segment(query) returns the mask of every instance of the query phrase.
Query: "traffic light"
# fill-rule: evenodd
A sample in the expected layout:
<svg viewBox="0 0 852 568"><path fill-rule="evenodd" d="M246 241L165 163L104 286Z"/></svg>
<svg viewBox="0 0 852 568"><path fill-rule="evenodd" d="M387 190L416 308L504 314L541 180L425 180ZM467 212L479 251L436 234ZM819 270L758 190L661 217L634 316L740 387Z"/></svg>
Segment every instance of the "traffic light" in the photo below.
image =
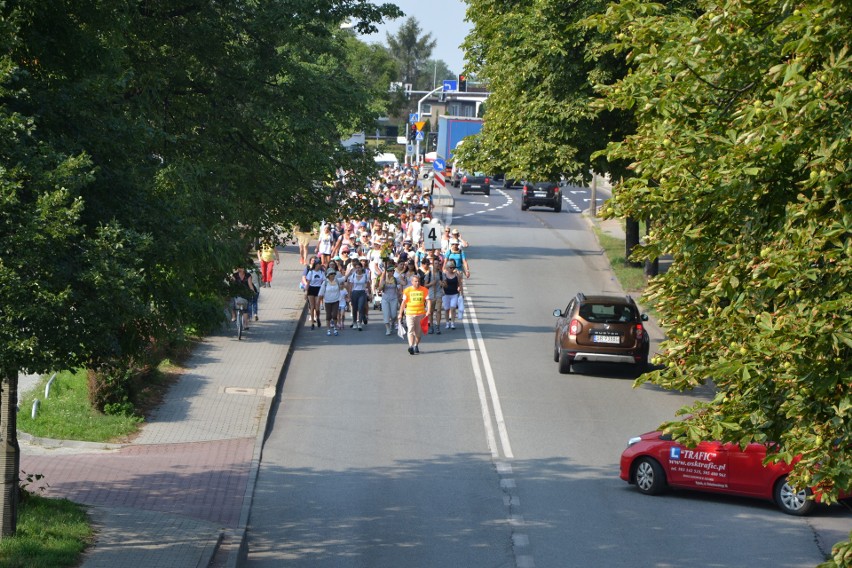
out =
<svg viewBox="0 0 852 568"><path fill-rule="evenodd" d="M465 92L467 91L467 87L466 76L462 74L458 74L458 90L461 92Z"/></svg>
<svg viewBox="0 0 852 568"><path fill-rule="evenodd" d="M408 140L413 142L416 139L417 131L416 125L412 124L411 124L409 128L408 136Z"/></svg>

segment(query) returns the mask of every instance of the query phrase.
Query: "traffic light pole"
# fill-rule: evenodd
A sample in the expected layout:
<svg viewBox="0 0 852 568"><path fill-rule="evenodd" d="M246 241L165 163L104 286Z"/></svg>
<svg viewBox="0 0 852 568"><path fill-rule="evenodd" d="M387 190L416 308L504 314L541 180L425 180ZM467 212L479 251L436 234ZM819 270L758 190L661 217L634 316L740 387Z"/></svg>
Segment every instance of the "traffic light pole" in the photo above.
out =
<svg viewBox="0 0 852 568"><path fill-rule="evenodd" d="M418 101L417 114L419 120L421 116L422 104L426 99L433 95L433 94L443 90L443 84L442 86L432 90L425 95ZM420 152L420 140L416 140L415 155L415 163L419 165L422 163Z"/></svg>

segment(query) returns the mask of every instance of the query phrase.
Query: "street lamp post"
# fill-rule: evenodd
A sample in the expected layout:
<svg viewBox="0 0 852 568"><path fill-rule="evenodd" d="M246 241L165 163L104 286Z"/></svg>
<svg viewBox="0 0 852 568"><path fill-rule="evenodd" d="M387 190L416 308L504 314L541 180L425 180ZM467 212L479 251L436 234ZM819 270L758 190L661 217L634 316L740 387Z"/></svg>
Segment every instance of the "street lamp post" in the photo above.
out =
<svg viewBox="0 0 852 568"><path fill-rule="evenodd" d="M422 97L418 102L417 112L418 120L420 120L421 115L422 103L428 98L438 91L442 91L444 87L442 86L434 89ZM421 163L420 152L420 141L416 139L416 145L415 152L416 156L415 163L419 165Z"/></svg>

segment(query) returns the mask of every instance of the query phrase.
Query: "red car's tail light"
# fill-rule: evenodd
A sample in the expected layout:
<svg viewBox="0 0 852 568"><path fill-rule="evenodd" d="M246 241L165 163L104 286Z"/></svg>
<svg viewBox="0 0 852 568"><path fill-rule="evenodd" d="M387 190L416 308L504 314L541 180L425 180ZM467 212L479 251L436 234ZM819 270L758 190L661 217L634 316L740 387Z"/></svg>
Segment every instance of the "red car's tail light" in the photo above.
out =
<svg viewBox="0 0 852 568"><path fill-rule="evenodd" d="M485 184L489 184L490 183L490 179L489 177L485 177L484 182Z"/></svg>
<svg viewBox="0 0 852 568"><path fill-rule="evenodd" d="M462 177L462 183L467 183L467 177L466 175Z"/></svg>
<svg viewBox="0 0 852 568"><path fill-rule="evenodd" d="M574 318L569 325L569 334L575 336L579 334L582 330L582 325L580 321Z"/></svg>

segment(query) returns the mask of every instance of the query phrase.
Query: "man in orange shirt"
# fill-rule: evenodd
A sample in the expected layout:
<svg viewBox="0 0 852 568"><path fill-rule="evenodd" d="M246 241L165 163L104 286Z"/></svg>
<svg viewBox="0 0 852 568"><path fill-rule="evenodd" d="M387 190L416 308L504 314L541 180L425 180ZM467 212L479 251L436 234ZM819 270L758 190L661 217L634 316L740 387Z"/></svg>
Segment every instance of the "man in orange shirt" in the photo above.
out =
<svg viewBox="0 0 852 568"><path fill-rule="evenodd" d="M426 305L428 293L428 288L420 286L420 279L419 275L414 275L411 280L411 285L404 290L402 296L402 301L399 312L398 320L401 322L404 313L406 319L406 323L408 332L407 335L409 345L408 350L411 355L419 352L419 344L422 338L423 331L421 326L421 322L424 318L426 314Z"/></svg>

